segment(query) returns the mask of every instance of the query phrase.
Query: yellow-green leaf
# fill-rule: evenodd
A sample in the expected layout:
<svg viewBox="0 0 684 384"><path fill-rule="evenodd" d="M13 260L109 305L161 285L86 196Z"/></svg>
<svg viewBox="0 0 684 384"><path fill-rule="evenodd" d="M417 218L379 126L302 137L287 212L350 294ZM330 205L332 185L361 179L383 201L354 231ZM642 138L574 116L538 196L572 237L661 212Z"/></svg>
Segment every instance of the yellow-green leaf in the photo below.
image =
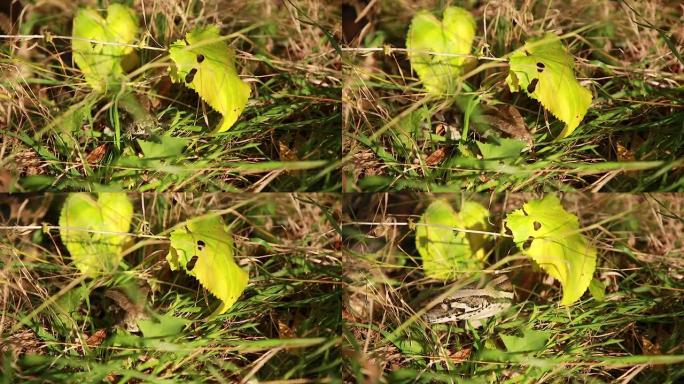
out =
<svg viewBox="0 0 684 384"><path fill-rule="evenodd" d="M596 250L581 233L577 216L565 211L557 198L553 195L549 194L541 200L534 200L524 204L523 208L514 211L507 215L506 225L512 232L514 241L524 254L529 256L543 269L550 275L561 282L563 289L562 305L570 305L579 299L588 288L596 267ZM523 245L528 239L532 239L529 248L524 249Z"/></svg>
<svg viewBox="0 0 684 384"><path fill-rule="evenodd" d="M431 203L423 214L416 230L416 246L421 257L426 276L436 279L449 280L456 278L458 273L473 272L481 269L484 256L484 235L461 232L454 229L475 229L484 230L486 226L486 219L488 212L485 208L475 202L465 202L460 213L454 211L448 201L439 199Z"/></svg>
<svg viewBox="0 0 684 384"><path fill-rule="evenodd" d="M78 269L85 275L89 277L96 277L100 274L110 272L116 269L122 259L122 248L128 236L126 234L129 230L133 214L133 207L126 194L122 193L100 193L97 200L93 199L88 193L72 193L66 200L62 208L59 220L61 239Z"/></svg>
<svg viewBox="0 0 684 384"><path fill-rule="evenodd" d="M464 228L469 230L486 231L488 226L487 218L489 217L489 211L477 202L465 201L457 215L457 223L459 228ZM472 254L479 260L484 260L486 257L484 246L488 236L484 234L468 232L466 236L469 242Z"/></svg>
<svg viewBox="0 0 684 384"><path fill-rule="evenodd" d="M463 8L451 6L445 9L443 15L443 21L438 20L435 16L426 11L420 11L413 17L408 32L406 43L409 58L412 68L418 75L428 92L435 95L454 92L457 88L462 68L466 60L466 56L457 56L470 54L475 33L476 27L474 19L470 13ZM432 53L452 55L452 56L430 54Z"/></svg>
<svg viewBox="0 0 684 384"><path fill-rule="evenodd" d="M218 28L214 26L195 29L187 34L184 40L178 40L171 45L170 56L176 67L171 69L171 77L174 82L181 82L198 93L201 98L214 109L223 115L223 119L216 130L218 132L226 131L235 123L246 106L250 93L250 87L240 79L236 70L234 53L220 36Z"/></svg>
<svg viewBox="0 0 684 384"><path fill-rule="evenodd" d="M531 97L537 100L549 111L566 125L559 137L567 137L574 131L584 117L592 101L592 95L590 91L580 85L575 76L572 56L568 53L557 36L548 32L543 38L526 42L524 48L513 53L510 58L510 71L506 80L512 93L522 89Z"/></svg>
<svg viewBox="0 0 684 384"><path fill-rule="evenodd" d="M233 242L232 235L219 216L212 215L197 218L189 221L183 226L172 231L170 236L171 245L167 260L172 270L183 269L190 275L195 277L210 293L222 301L217 313L224 313L235 303L246 287L248 282L248 274L235 263L233 256Z"/></svg>
<svg viewBox="0 0 684 384"><path fill-rule="evenodd" d="M75 62L84 74L87 83L97 92L105 92L112 78L123 73L122 60L128 55L132 53L133 47L118 44L133 44L139 30L137 17L132 9L120 4L111 4L107 9L107 16L106 20L94 9L80 9L74 19L72 33L73 38L72 42L73 58Z"/></svg>

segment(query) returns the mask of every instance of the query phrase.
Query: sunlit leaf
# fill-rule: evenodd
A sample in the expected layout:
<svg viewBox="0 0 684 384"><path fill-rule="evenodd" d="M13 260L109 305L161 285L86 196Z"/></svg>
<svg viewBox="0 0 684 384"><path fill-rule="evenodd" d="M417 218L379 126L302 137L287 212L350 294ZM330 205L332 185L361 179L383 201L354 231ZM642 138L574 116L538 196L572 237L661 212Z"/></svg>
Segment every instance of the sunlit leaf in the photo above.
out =
<svg viewBox="0 0 684 384"><path fill-rule="evenodd" d="M246 106L250 93L250 87L240 79L236 70L234 53L219 35L219 30L215 25L204 28L194 29L186 35L185 39L174 42L170 49L170 56L176 65L171 71L171 77L174 82L181 82L198 93L201 98L214 109L223 115L223 119L217 128L218 132L226 131L234 124Z"/></svg>
<svg viewBox="0 0 684 384"><path fill-rule="evenodd" d="M429 93L437 95L452 92L457 89L459 77L466 59L465 55L470 54L476 28L474 19L470 13L464 9L454 6L445 8L442 22L428 11L420 11L413 17L407 36L406 45L410 62L413 69L418 75Z"/></svg>
<svg viewBox="0 0 684 384"><path fill-rule="evenodd" d="M246 287L248 282L248 274L237 265L233 257L233 242L232 235L218 215L200 217L189 221L183 226L172 231L170 238L171 245L167 260L172 270L182 269L198 280L203 287L223 302L216 313L224 313L235 303Z"/></svg>
<svg viewBox="0 0 684 384"><path fill-rule="evenodd" d="M563 289L562 305L570 305L579 299L588 288L596 267L596 250L579 231L579 220L576 216L564 210L557 197L550 194L539 200L533 200L527 203L523 207L508 214L505 225L512 231L514 241L524 254L529 256L543 269L550 275L561 282ZM525 249L524 244L528 239L532 239L529 248Z"/></svg>
<svg viewBox="0 0 684 384"><path fill-rule="evenodd" d="M122 60L132 52L133 48L122 44L132 45L139 30L137 18L133 10L126 6L119 4L111 4L107 9L107 18L105 19L95 10L89 8L79 10L74 18L72 34L73 38L72 42L73 58L75 62L84 74L87 83L97 92L104 92L112 78L123 73Z"/></svg>
<svg viewBox="0 0 684 384"><path fill-rule="evenodd" d="M542 39L528 41L522 49L515 52L510 56L510 71L506 80L511 91L516 92L522 89L531 97L537 100L549 111L566 125L560 136L565 137L569 136L583 119L592 101L592 95L590 91L580 85L574 74L573 58L566 50L556 35L548 33Z"/></svg>
<svg viewBox="0 0 684 384"><path fill-rule="evenodd" d="M125 193L100 193L97 200L93 199L88 193L72 193L66 200L62 208L59 220L61 239L69 252L77 268L85 275L89 277L96 277L100 274L110 272L117 268L122 258L122 248L128 236L126 234L129 230L133 214L133 206Z"/></svg>
<svg viewBox="0 0 684 384"><path fill-rule="evenodd" d="M460 213L454 211L447 200L435 200L424 212L416 229L416 246L421 257L425 274L433 279L448 280L454 279L458 273L471 272L481 269L484 256L484 251L482 247L484 242L484 235L468 233L454 229L473 229L484 230L486 226L486 218L489 212L476 202L465 202Z"/></svg>

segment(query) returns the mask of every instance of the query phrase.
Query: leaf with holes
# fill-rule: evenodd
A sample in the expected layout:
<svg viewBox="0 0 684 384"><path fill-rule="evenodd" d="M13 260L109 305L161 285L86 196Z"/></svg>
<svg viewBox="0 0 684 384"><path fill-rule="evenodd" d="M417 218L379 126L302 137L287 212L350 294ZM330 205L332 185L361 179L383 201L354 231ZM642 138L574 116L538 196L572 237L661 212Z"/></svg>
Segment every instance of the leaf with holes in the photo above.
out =
<svg viewBox="0 0 684 384"><path fill-rule="evenodd" d="M234 53L222 39L216 26L210 26L206 28L197 28L186 34L185 39L174 42L170 48L170 56L176 66L171 69L171 77L174 82L181 82L198 93L201 98L214 109L223 115L223 119L216 130L218 132L226 131L233 125L246 106L250 93L250 87L240 79L236 70Z"/></svg>
<svg viewBox="0 0 684 384"><path fill-rule="evenodd" d="M510 55L510 71L506 80L512 93L522 89L531 97L539 102L555 116L566 124L560 136L561 138L569 136L576 128L584 117L592 101L592 95L589 90L581 86L575 77L573 67L573 60L556 35L547 33L543 38L527 42L523 48Z"/></svg>
<svg viewBox="0 0 684 384"><path fill-rule="evenodd" d="M432 278L442 280L453 280L457 274L481 269L484 256L484 235L467 233L461 231L456 232L453 228L485 230L486 226L486 218L489 214L486 208L474 202L466 202L459 213L455 212L446 200L435 200L424 212L416 229L416 246L421 257L425 274Z"/></svg>
<svg viewBox="0 0 684 384"><path fill-rule="evenodd" d="M222 304L217 310L218 314L224 313L235 303L246 287L248 282L248 274L235 263L233 256L233 244L232 235L219 216L203 216L189 221L183 226L172 231L170 236L171 244L167 260L172 270L183 269L190 275L195 277L210 293L221 300Z"/></svg>
<svg viewBox="0 0 684 384"><path fill-rule="evenodd" d="M133 48L119 44L133 44L139 30L137 17L133 10L126 6L118 4L111 4L107 9L107 18L105 19L94 9L80 9L74 19L72 33L73 38L72 43L73 57L74 61L82 71L88 84L97 92L105 92L112 78L124 73L124 59L133 52Z"/></svg>
<svg viewBox="0 0 684 384"><path fill-rule="evenodd" d="M445 8L442 22L428 11L420 11L413 18L410 25L406 41L406 45L411 66L418 75L426 89L430 93L436 95L453 92L457 89L460 75L466 60L466 56L457 56L470 54L476 28L474 19L470 13L461 7L451 7Z"/></svg>
<svg viewBox="0 0 684 384"><path fill-rule="evenodd" d="M66 200L62 208L59 221L61 239L69 252L77 268L85 275L93 278L116 269L122 258L122 248L127 238L126 234L129 230L133 214L133 207L126 194L122 193L100 193L96 201L88 193L72 193Z"/></svg>
<svg viewBox="0 0 684 384"><path fill-rule="evenodd" d="M523 208L514 211L507 215L506 225L512 232L514 241L524 254L529 256L543 269L550 275L561 282L563 288L562 305L571 305L582 296L589 286L596 267L596 259L597 251L580 232L579 221L576 216L564 210L557 197L550 194L539 200L534 200L524 204ZM532 239L531 244L525 249L523 244Z"/></svg>

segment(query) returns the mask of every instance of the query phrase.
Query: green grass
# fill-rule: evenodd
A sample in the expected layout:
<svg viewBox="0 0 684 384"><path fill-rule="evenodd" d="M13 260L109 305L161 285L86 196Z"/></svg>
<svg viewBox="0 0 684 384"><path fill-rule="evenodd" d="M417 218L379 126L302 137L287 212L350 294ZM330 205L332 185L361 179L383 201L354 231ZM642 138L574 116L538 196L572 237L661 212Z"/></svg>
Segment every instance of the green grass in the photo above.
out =
<svg viewBox="0 0 684 384"><path fill-rule="evenodd" d="M410 67L405 50L406 31L412 17L418 10L427 9L440 16L445 2L424 0L420 1L381 1L364 17L368 24L344 51L343 61L347 78L344 89L346 112L344 121L346 176L345 191L423 190L436 192L457 190L490 191L680 191L684 189L681 171L684 145L684 119L681 44L684 39L675 20L680 13L670 2L589 2L573 3L534 1L517 6L512 2L458 2L450 5L464 6L474 14L478 26L473 51L479 61L474 74L465 80L473 91L441 97L428 97ZM519 93L511 93L504 81L509 68L500 58L523 45L526 40L548 31L567 36L563 41L574 57L576 77L593 93L593 101L588 113L576 131L566 139L556 139L563 125L533 100ZM478 97L480 109L495 103L515 106L523 117L535 145L527 150L518 151L503 161L484 159L476 142L497 143L506 133L468 118L458 100L466 97ZM438 161L428 161L431 154L444 154ZM449 131L457 131L460 135L450 136Z"/></svg>
<svg viewBox="0 0 684 384"><path fill-rule="evenodd" d="M682 234L684 230L684 199L677 195L566 194L562 199L565 209L579 216L583 232L598 250L596 277L606 285L605 301L598 301L587 292L580 301L569 307L560 306L561 288L557 282L553 283L526 258L506 258L520 255L502 224L505 215L536 196L528 194L447 194L437 195L393 193L346 197L344 239L350 251L345 263L345 275L349 284L344 311L345 358L344 375L351 381L371 380L394 383L425 382L517 383L550 382L619 382L628 377L635 383L678 383L684 378L684 329L681 319L684 315L683 292ZM488 267L505 273L510 279L516 294L513 306L502 314L486 320L480 329L462 323L429 325L415 314L451 284L425 278L415 246L415 234L408 223L416 222L430 201L438 197L447 198L458 207L460 201L479 201L491 210ZM513 336L528 352L511 352L503 341ZM464 272L457 282L473 281L472 276Z"/></svg>
<svg viewBox="0 0 684 384"><path fill-rule="evenodd" d="M47 231L26 229L33 224L55 225L65 195L3 196L0 205L3 214L0 247L0 268L2 272L2 315L0 323L1 366L0 381L45 383L100 382L232 382L251 379L263 382L335 382L340 380L341 360L339 350L341 326L341 261L337 252L340 203L336 195L320 194L302 195L196 194L130 194L136 209L125 258L117 273L84 280L73 266L56 228ZM233 229L236 260L250 275L248 288L229 311L215 318L208 317L219 303L190 276L169 269L165 256L168 251L168 230L183 221L210 212L221 212L225 223ZM87 341L99 331L105 334L98 342ZM145 329L136 316L142 316L149 326ZM19 212L22 205L21 215L10 218L8 212Z"/></svg>
<svg viewBox="0 0 684 384"><path fill-rule="evenodd" d="M339 171L330 165L339 161L341 150L340 84L337 53L329 37L336 22L337 7L306 0L287 2L276 6L270 1L243 2L223 0L211 2L156 1L145 4L144 16L139 2L135 3L144 37L143 48L138 50L139 66L128 75L119 94L94 95L71 60L71 28L74 9L56 12L53 6L33 7L22 1L25 11L12 30L4 32L15 37L0 39L0 133L2 137L0 166L12 178L5 189L13 191L73 190L201 191L336 191L341 188ZM169 80L168 46L194 27L218 24L229 45L236 50L238 73L252 88L246 111L229 131L219 134L212 133L221 116L202 102L195 92ZM145 153L144 142L161 144L165 136L173 136L180 144L177 148ZM45 38L21 38L33 34L44 34Z"/></svg>

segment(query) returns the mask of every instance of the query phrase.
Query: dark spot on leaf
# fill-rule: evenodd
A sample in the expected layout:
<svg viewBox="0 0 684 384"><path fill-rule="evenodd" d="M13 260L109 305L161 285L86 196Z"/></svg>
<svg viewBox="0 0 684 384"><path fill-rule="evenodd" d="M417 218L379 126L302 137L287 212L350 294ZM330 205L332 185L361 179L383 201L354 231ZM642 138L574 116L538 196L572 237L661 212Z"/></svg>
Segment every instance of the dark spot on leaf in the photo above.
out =
<svg viewBox="0 0 684 384"><path fill-rule="evenodd" d="M528 93L532 93L535 91L538 81L538 79L533 79L527 87L527 91Z"/></svg>
<svg viewBox="0 0 684 384"><path fill-rule="evenodd" d="M191 83L194 79L195 73L196 75L197 70L196 68L192 68L190 72L185 76L185 82L187 83Z"/></svg>
<svg viewBox="0 0 684 384"><path fill-rule="evenodd" d="M422 236L418 238L419 246L422 247L426 247L428 244L428 240L426 236Z"/></svg>
<svg viewBox="0 0 684 384"><path fill-rule="evenodd" d="M526 212L524 207L522 207L521 210L525 216L528 216L528 213Z"/></svg>
<svg viewBox="0 0 684 384"><path fill-rule="evenodd" d="M536 63L537 71L541 73L545 68L545 67L544 63L540 62L538 62Z"/></svg>
<svg viewBox="0 0 684 384"><path fill-rule="evenodd" d="M537 221L535 221L533 222L533 226L536 232L537 231L541 228L541 223Z"/></svg>
<svg viewBox="0 0 684 384"><path fill-rule="evenodd" d="M198 54L197 57L197 61L198 63L202 63L203 62L205 58L204 55L200 54Z"/></svg>
<svg viewBox="0 0 684 384"><path fill-rule="evenodd" d="M198 250L202 251L204 249L205 245L206 245L204 241L200 240L197 241L197 246Z"/></svg>
<svg viewBox="0 0 684 384"><path fill-rule="evenodd" d="M522 245L522 249L526 251L526 250L530 248L531 244L531 243L533 240L534 239L530 236Z"/></svg>
<svg viewBox="0 0 684 384"><path fill-rule="evenodd" d="M194 268L197 261L199 257L196 255L191 258L191 260L186 264L186 268L188 271L192 271Z"/></svg>

